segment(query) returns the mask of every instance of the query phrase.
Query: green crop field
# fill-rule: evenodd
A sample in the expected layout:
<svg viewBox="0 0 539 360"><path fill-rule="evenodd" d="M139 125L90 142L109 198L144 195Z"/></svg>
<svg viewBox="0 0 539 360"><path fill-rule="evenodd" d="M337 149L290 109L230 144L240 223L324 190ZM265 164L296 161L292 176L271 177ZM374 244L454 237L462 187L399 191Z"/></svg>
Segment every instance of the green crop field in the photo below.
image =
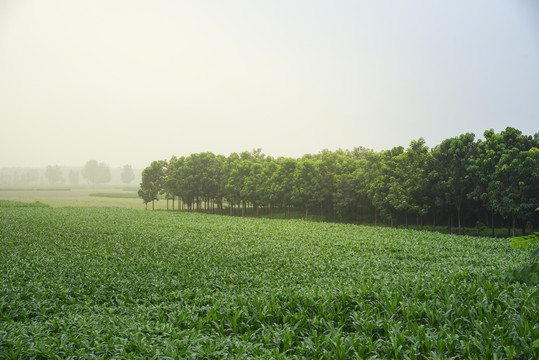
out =
<svg viewBox="0 0 539 360"><path fill-rule="evenodd" d="M523 249L513 250L506 240L340 224L230 217L181 212L150 211L123 208L11 206L6 201L0 209L0 359L129 358L133 359L224 358L309 359L534 359L539 357L539 349L531 345L539 336L538 287L505 280L504 271L524 264L529 253Z"/></svg>

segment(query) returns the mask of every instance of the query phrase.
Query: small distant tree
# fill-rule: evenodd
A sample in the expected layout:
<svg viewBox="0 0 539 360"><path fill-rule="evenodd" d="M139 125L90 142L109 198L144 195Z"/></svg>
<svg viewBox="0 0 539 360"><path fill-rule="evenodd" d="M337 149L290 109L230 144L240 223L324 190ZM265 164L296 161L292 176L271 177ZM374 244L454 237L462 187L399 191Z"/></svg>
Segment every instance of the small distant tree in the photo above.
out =
<svg viewBox="0 0 539 360"><path fill-rule="evenodd" d="M86 179L88 183L93 184L97 183L98 172L98 168L99 166L97 160L91 160L87 161L81 172L82 177Z"/></svg>
<svg viewBox="0 0 539 360"><path fill-rule="evenodd" d="M121 179L122 183L127 184L131 183L134 180L135 176L133 169L131 165L126 164L123 168L121 174Z"/></svg>
<svg viewBox="0 0 539 360"><path fill-rule="evenodd" d="M110 167L106 164L102 162L98 164L97 160L89 160L85 165L81 171L81 175L91 184L101 184L110 182L111 176Z"/></svg>
<svg viewBox="0 0 539 360"><path fill-rule="evenodd" d="M99 162L98 173L98 179L97 183L101 184L105 183L109 183L111 179L111 174L110 167L105 163L101 162L100 164Z"/></svg>
<svg viewBox="0 0 539 360"><path fill-rule="evenodd" d="M45 172L45 176L49 184L54 185L61 183L65 181L62 175L62 171L60 166L56 165L54 166L49 165L48 167L47 165Z"/></svg>
<svg viewBox="0 0 539 360"><path fill-rule="evenodd" d="M69 177L69 181L71 185L77 185L79 182L79 173L78 171L70 170Z"/></svg>

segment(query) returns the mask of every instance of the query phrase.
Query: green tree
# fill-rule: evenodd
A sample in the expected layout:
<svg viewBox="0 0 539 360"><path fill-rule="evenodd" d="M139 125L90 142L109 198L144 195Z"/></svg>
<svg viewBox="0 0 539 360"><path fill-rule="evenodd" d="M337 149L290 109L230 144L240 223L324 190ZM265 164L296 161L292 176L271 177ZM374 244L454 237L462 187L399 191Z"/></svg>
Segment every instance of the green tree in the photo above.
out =
<svg viewBox="0 0 539 360"><path fill-rule="evenodd" d="M155 200L158 200L158 195L164 191L165 172L166 166L166 161L162 160L157 161L153 161L150 166L145 168L142 173L142 180L138 194L142 199L146 206L151 200L152 204L152 211L154 207Z"/></svg>
<svg viewBox="0 0 539 360"><path fill-rule="evenodd" d="M416 215L416 228L422 227L422 217L429 212L432 202L429 197L430 191L430 187L432 183L434 174L433 164L434 160L431 153L425 143L425 139L421 138L411 142L409 147L404 154L399 155L399 166L397 170L403 190L401 201L405 204L401 207L406 213L406 217L408 213Z"/></svg>
<svg viewBox="0 0 539 360"><path fill-rule="evenodd" d="M168 163L165 173L164 185L166 192L170 194L172 199L172 208L174 211L174 202L176 197L178 197L178 209L180 209L180 203L183 192L181 186L181 171L185 161L185 157L178 157L173 156Z"/></svg>
<svg viewBox="0 0 539 360"><path fill-rule="evenodd" d="M247 181L250 173L253 160L252 154L246 151L238 155L233 153L229 158L230 173L226 187L229 203L241 205L242 209L242 216L246 216L246 211L249 192Z"/></svg>
<svg viewBox="0 0 539 360"><path fill-rule="evenodd" d="M305 219L308 219L308 209L318 203L318 197L316 193L316 189L319 188L318 183L320 180L318 177L318 173L315 160L308 157L304 157L298 161L293 176L293 183L294 185L292 195L292 201L296 204L303 208Z"/></svg>
<svg viewBox="0 0 539 360"><path fill-rule="evenodd" d="M441 188L445 195L446 202L454 207L457 213L458 227L459 235L462 234L461 214L463 202L466 198L468 193L472 191L472 178L469 170L476 152L477 145L474 141L475 135L472 133L466 133L457 137L446 139L434 149L433 154L436 161L437 169L439 176Z"/></svg>
<svg viewBox="0 0 539 360"><path fill-rule="evenodd" d="M391 226L394 226L398 209L395 206L397 202L400 191L398 187L398 180L396 176L396 158L404 152L403 147L396 147L392 149L382 152L372 168L373 174L373 178L368 190L368 195L372 200L375 209L380 210L381 215L390 219Z"/></svg>
<svg viewBox="0 0 539 360"><path fill-rule="evenodd" d="M531 216L533 211L539 202L539 195L537 189L539 189L539 149L533 148L528 151L521 151L516 148L512 148L505 152L501 157L495 169L492 180L488 187L488 191L491 195L493 208L503 216L510 218L512 221L512 236L515 237L515 227L516 219L520 218L524 220Z"/></svg>
<svg viewBox="0 0 539 360"><path fill-rule="evenodd" d="M287 215L290 218L290 208L292 204L292 195L294 187L294 174L296 166L296 160L289 158L278 158L279 167L272 177L272 186L271 191L278 204L286 209Z"/></svg>
<svg viewBox="0 0 539 360"><path fill-rule="evenodd" d="M263 164L263 180L261 185L262 189L262 195L261 202L269 207L270 217L271 219L273 216L273 209L279 202L275 192L273 190L273 182L275 174L278 170L279 166L276 160L271 157L267 157Z"/></svg>

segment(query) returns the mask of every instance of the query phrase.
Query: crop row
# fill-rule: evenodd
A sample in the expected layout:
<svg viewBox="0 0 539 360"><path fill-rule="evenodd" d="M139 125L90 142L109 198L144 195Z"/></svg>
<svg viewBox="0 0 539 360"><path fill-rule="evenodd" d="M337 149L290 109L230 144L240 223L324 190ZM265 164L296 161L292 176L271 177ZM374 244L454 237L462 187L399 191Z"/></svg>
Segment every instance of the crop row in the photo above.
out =
<svg viewBox="0 0 539 360"><path fill-rule="evenodd" d="M538 287L508 282L502 275L506 270L523 264L527 255L523 250L514 251L503 241L487 238L449 236L433 233L338 224L227 217L188 213L154 212L124 209L81 208L4 208L0 213L0 358L228 358L458 358L467 359L502 358L531 359L539 355L531 343L539 337Z"/></svg>

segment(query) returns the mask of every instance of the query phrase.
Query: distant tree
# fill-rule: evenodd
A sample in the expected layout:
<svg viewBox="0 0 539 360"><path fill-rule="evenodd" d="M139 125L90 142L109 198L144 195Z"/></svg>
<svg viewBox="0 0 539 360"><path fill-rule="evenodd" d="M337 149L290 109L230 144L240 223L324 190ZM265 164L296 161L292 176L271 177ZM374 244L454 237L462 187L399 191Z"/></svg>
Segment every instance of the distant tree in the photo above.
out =
<svg viewBox="0 0 539 360"><path fill-rule="evenodd" d="M88 183L93 184L97 183L98 178L99 166L98 161L96 160L88 160L81 171L81 173L82 177L86 179Z"/></svg>
<svg viewBox="0 0 539 360"><path fill-rule="evenodd" d="M121 174L121 179L122 183L127 184L131 183L135 178L135 175L133 169L131 165L126 164L125 166L124 164Z"/></svg>
<svg viewBox="0 0 539 360"><path fill-rule="evenodd" d="M65 181L62 175L62 171L60 166L57 165L53 166L49 165L48 167L47 165L45 172L45 176L49 184L54 185L62 183Z"/></svg>
<svg viewBox="0 0 539 360"><path fill-rule="evenodd" d="M69 176L69 181L71 185L77 185L79 182L79 171L71 170L70 169Z"/></svg>
<svg viewBox="0 0 539 360"><path fill-rule="evenodd" d="M102 162L100 164L99 162L98 173L98 182L96 183L100 184L109 183L111 179L111 174L110 167L106 164Z"/></svg>
<svg viewBox="0 0 539 360"><path fill-rule="evenodd" d="M20 178L21 184L22 185L28 185L37 183L39 179L39 175L37 170L35 169L30 169L30 170L23 172Z"/></svg>
<svg viewBox="0 0 539 360"><path fill-rule="evenodd" d="M89 160L85 165L81 171L81 175L91 184L102 184L110 182L111 176L110 167L106 164L104 162L98 163L97 160Z"/></svg>

